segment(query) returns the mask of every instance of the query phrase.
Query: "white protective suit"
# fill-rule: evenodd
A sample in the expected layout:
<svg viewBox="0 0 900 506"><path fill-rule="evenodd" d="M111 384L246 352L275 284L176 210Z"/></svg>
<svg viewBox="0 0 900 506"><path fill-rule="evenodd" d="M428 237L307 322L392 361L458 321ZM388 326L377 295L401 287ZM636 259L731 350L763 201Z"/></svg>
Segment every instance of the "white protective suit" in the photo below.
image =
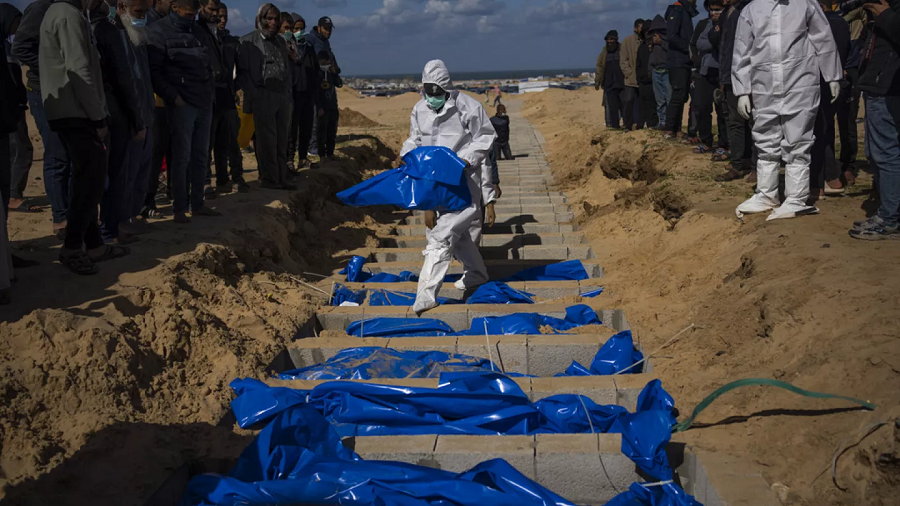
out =
<svg viewBox="0 0 900 506"><path fill-rule="evenodd" d="M400 155L404 155L419 146L441 146L451 149L470 165L466 173L473 204L461 211L439 213L434 228L426 231L427 245L423 252L424 264L419 277L416 300L413 307L417 314L437 306L436 297L448 270L452 255L463 264L465 286L472 287L488 282L487 271L476 242L480 239L482 223L482 201L486 204L495 200L487 157L496 135L487 113L478 101L452 88L449 72L442 60L432 60L424 67L422 84L437 84L451 95L437 113L422 99L415 105L411 114L410 136L403 144Z"/></svg>
<svg viewBox="0 0 900 506"><path fill-rule="evenodd" d="M843 70L829 24L821 8L815 0L753 0L741 12L736 32L732 65L732 83L735 95L739 97L751 95L754 108L752 136L759 152L757 168L757 194L737 207L738 218L744 213L762 212L778 206L779 167L782 159L786 162L785 201L767 219L784 218L817 211L806 203L809 193L810 153L814 138L813 131L820 100L820 75L828 83L840 81Z"/></svg>

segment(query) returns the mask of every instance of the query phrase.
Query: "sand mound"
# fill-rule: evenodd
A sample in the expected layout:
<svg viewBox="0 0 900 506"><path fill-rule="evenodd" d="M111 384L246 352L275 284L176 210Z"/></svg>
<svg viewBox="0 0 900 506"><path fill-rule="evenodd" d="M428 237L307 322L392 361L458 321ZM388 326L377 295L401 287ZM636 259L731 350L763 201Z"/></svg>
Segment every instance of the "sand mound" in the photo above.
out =
<svg viewBox="0 0 900 506"><path fill-rule="evenodd" d="M342 108L340 111L340 121L339 123L341 127L354 127L361 128L381 126L381 125L362 114L349 108Z"/></svg>

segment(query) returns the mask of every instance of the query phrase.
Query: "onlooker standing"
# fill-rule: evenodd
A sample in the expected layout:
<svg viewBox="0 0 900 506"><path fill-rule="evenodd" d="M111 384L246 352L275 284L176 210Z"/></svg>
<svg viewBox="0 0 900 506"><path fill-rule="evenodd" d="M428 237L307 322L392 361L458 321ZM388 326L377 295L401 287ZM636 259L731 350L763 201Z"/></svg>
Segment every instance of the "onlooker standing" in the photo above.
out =
<svg viewBox="0 0 900 506"><path fill-rule="evenodd" d="M620 65L624 76L624 87L620 96L622 104L624 128L631 131L640 121L635 115L636 108L635 103L638 96L637 61L637 55L641 42L640 34L644 23L643 19L637 19L634 23L633 33L624 38L621 45Z"/></svg>
<svg viewBox="0 0 900 506"><path fill-rule="evenodd" d="M127 233L120 233L119 225L129 219L125 208L131 189L127 187L130 170L127 163L127 151L132 140L143 142L146 136L146 120L140 106L133 68L135 64L133 49L124 33L115 25L117 18L116 8L110 9L108 4L101 2L88 13L92 31L100 58L103 89L108 112L109 136L106 140L108 157L107 184L100 203L101 234L105 242L110 242L118 240L119 244L126 244L132 239Z"/></svg>
<svg viewBox="0 0 900 506"><path fill-rule="evenodd" d="M727 172L716 177L719 182L730 181L743 178L748 173L743 167L745 160L750 160L755 165L755 155L756 149L751 138L751 128L750 121L745 119L739 114L737 105L738 100L733 91L731 77L732 59L734 51L734 42L739 18L742 10L751 0L725 0L725 8L719 22L720 31L710 35L715 45L717 37L719 46L720 86L724 93L727 107L727 129L730 149L729 160L731 166ZM755 169L751 172L748 182L756 183ZM718 160L714 155L714 162Z"/></svg>
<svg viewBox="0 0 900 506"><path fill-rule="evenodd" d="M332 72L332 54L322 50L318 55L321 82L317 104L317 137L319 145L319 155L327 159L333 159L334 155L339 116L337 89L344 85L340 76Z"/></svg>
<svg viewBox="0 0 900 506"><path fill-rule="evenodd" d="M95 262L119 257L128 254L128 249L120 246L104 245L98 222L98 208L107 174L107 154L105 142L108 132L106 119L108 114L103 87L100 56L92 40L87 13L97 7L100 0L62 0L51 3L39 28L39 63L44 110L50 128L59 134L71 158L73 185L65 241L60 253L60 262L75 273L84 275L95 274L99 269Z"/></svg>
<svg viewBox="0 0 900 506"><path fill-rule="evenodd" d="M170 13L172 0L155 0L153 8L149 11L147 16L148 24L151 24L165 17Z"/></svg>
<svg viewBox="0 0 900 506"><path fill-rule="evenodd" d="M640 35L641 42L637 53L635 67L635 72L638 85L638 117L637 128L640 129L644 127L652 128L656 126L659 122L656 110L656 100L654 95L653 82L653 77L650 68L649 62L652 45L648 32L651 20L647 20L643 23Z"/></svg>
<svg viewBox="0 0 900 506"><path fill-rule="evenodd" d="M648 61L653 82L653 88L656 105L656 111L659 122L654 128L661 130L665 128L668 106L672 93L672 89L669 81L666 30L666 21L657 14L651 23L648 33L652 44Z"/></svg>
<svg viewBox="0 0 900 506"><path fill-rule="evenodd" d="M17 127L21 100L11 100L7 98L21 96L21 91L13 80L12 75L7 72L0 72L0 97L5 97L0 102L0 178L8 180L11 160L9 150L9 135L15 131ZM11 282L13 278L13 268L11 250L8 239L6 207L5 203L0 205L0 305L6 305L11 303ZM6 51L1 51L0 56L0 70L7 68Z"/></svg>
<svg viewBox="0 0 900 506"><path fill-rule="evenodd" d="M621 54L619 50L618 34L616 30L610 30L605 37L606 45L599 56L596 64L595 89L604 88L604 102L608 115L607 128L620 128L620 114L624 114L620 98L620 94L625 86L623 73L620 63Z"/></svg>
<svg viewBox="0 0 900 506"><path fill-rule="evenodd" d="M287 141L292 110L291 95L293 62L290 57L284 38L278 35L281 20L280 11L270 2L259 7L256 20L257 29L241 38L237 63L237 78L243 93L243 111L247 114L253 114L255 127L255 149L258 158L261 186L265 188L293 190L297 187L287 181Z"/></svg>
<svg viewBox="0 0 900 506"><path fill-rule="evenodd" d="M221 96L223 87L216 83L216 101L211 132L212 150L215 156L215 163L217 182L217 190L220 184L228 185L228 168L230 164L231 182L235 184L239 192L244 193L249 192L250 188L243 178L243 160L241 150L237 140L240 129L240 119L237 112L236 85L234 81L234 74L239 44L239 39L231 34L227 29L227 7L219 2L218 13L217 36L221 46L224 78L229 84L230 95Z"/></svg>
<svg viewBox="0 0 900 506"><path fill-rule="evenodd" d="M154 93L154 102L152 140L152 155L151 170L148 179L148 185L141 214L145 219L152 216L159 217L160 213L157 209L156 202L160 187L160 178L165 161L171 162L171 137L169 128L165 101L158 95ZM169 14L171 6L171 0L156 0L154 8L147 12L147 27L160 20ZM166 188L170 191L171 187L167 178Z"/></svg>
<svg viewBox="0 0 900 506"><path fill-rule="evenodd" d="M307 39L305 18L295 13L291 15L294 21L293 30L297 60L295 69L297 73L293 88L293 95L294 103L288 147L288 163L289 169L293 167L294 154L299 152L299 160L298 167L303 167L309 165L307 154L309 150L316 110L315 104L319 82L318 60L314 49Z"/></svg>
<svg viewBox="0 0 900 506"><path fill-rule="evenodd" d="M173 207L175 223L189 223L190 219L185 214L190 208L193 216L217 216L221 214L203 205L204 180L209 167L208 152L214 90L209 50L201 41L201 32L195 20L199 7L199 0L173 0L170 14L150 26L148 30L149 45L148 52L152 82L155 93L165 101L171 137L171 159L167 166L174 200Z"/></svg>
<svg viewBox="0 0 900 506"><path fill-rule="evenodd" d="M334 28L333 23L330 17L325 16L319 19L317 25L311 32L306 35L306 39L313 48L315 56L322 51L327 51L331 56L333 63L333 71L336 75L340 75L341 70L337 63L330 45L330 39ZM310 144L309 155L318 156L318 144L317 139L318 125L318 115L314 115L314 120Z"/></svg>
<svg viewBox="0 0 900 506"><path fill-rule="evenodd" d="M881 203L877 213L867 220L855 223L849 233L852 237L869 240L877 240L900 237L898 222L900 218L900 53L896 49L900 44L900 0L892 0L890 5L884 0L879 3L867 3L862 7L874 16L873 27L866 43L859 83L865 103L865 132L867 156L875 169Z"/></svg>
<svg viewBox="0 0 900 506"><path fill-rule="evenodd" d="M675 139L681 131L682 119L684 108L689 96L692 61L690 51L690 43L693 33L693 26L691 18L697 15L696 0L687 0L684 4L678 2L669 6L666 12L667 60L667 66L669 74L669 84L672 90L670 99L667 107L665 128L667 132L666 138Z"/></svg>
<svg viewBox="0 0 900 506"><path fill-rule="evenodd" d="M52 210L53 232L60 240L64 238L67 225L67 218L70 204L71 176L71 165L69 155L60 136L49 127L43 104L39 66L40 30L43 18L50 6L55 0L37 0L29 5L25 10L12 44L12 53L19 63L27 66L27 91L29 107L44 146L43 171L45 189Z"/></svg>
<svg viewBox="0 0 900 506"><path fill-rule="evenodd" d="M507 160L514 160L509 142L510 128L510 120L507 114L506 108L502 103L496 107L496 114L490 120L497 135L492 147L494 160L500 160L501 156Z"/></svg>
<svg viewBox="0 0 900 506"><path fill-rule="evenodd" d="M33 212L40 211L26 202L24 192L28 182L29 173L33 160L33 146L29 137L26 119L27 101L27 93L22 77L22 69L11 52L13 39L21 20L22 14L14 5L7 3L0 3L0 33L6 35L3 42L7 62L11 75L15 91L6 99L11 100L15 99L18 103L18 122L16 131L10 133L9 137L11 164L10 170L11 174L8 208L10 212Z"/></svg>
<svg viewBox="0 0 900 506"><path fill-rule="evenodd" d="M842 176L842 182L847 185L855 184L857 174L856 161L858 150L858 141L857 120L860 96L860 91L858 85L860 64L866 13L863 9L859 8L849 13L843 19L848 22L850 29L850 50L846 61L844 65L845 77L848 83L846 91L846 96L839 99L837 110L838 126L841 147L840 156Z"/></svg>
<svg viewBox="0 0 900 506"><path fill-rule="evenodd" d="M701 32L697 40L697 49L700 62L694 87L694 97L692 101L696 107L700 145L694 148L694 152L700 154L709 152L714 149L714 154L722 156L726 154L728 143L727 128L725 120L727 115L720 102L714 100L714 93L720 88L719 75L719 66L718 39L714 45L712 34L720 32L719 19L723 9L722 0L709 0L705 5L711 17L698 23L698 28L703 23ZM718 147L714 148L714 141L712 129L712 114L714 109L716 113L718 122Z"/></svg>

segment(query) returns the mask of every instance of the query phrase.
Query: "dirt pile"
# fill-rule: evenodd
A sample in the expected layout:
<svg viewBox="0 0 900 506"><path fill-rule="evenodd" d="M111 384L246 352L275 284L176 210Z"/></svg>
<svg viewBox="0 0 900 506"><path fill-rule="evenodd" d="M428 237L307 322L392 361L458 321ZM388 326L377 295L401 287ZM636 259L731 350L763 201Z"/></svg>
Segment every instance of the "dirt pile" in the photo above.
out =
<svg viewBox="0 0 900 506"><path fill-rule="evenodd" d="M380 124L372 120L366 116L358 112L348 108L342 108L340 111L340 120L339 124L341 127L352 128L364 128L381 126Z"/></svg>
<svg viewBox="0 0 900 506"><path fill-rule="evenodd" d="M667 143L653 132L607 132L602 126L602 94L592 91L551 91L526 96L522 111L542 131L553 170L563 181L581 227L589 235L604 269L607 307L623 309L646 350L654 350L690 323L699 326L659 353L655 369L683 412L690 409L712 390L734 379L771 376L811 390L837 393L869 400L882 407L873 412L860 411L842 402L812 400L773 389L751 388L728 393L704 412L695 427L677 437L702 449L731 453L756 466L787 504L892 504L900 491L897 469L896 407L900 402L900 337L894 320L900 297L895 287L900 271L898 244L868 244L848 238L846 229L869 205L863 193L871 183L867 175L849 196L819 202L821 215L767 223L764 216L751 216L742 225L734 217L734 207L753 192L746 182L716 183L713 177L724 169L680 145ZM843 439L850 445L862 438L868 423L892 420L843 455L837 474L842 489L831 483L831 458Z"/></svg>

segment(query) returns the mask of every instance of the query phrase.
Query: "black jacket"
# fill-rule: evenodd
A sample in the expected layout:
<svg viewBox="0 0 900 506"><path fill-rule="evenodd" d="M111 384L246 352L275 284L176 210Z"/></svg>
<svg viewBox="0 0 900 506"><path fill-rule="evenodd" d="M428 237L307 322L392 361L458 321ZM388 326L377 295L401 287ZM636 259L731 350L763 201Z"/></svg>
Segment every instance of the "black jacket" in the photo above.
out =
<svg viewBox="0 0 900 506"><path fill-rule="evenodd" d="M501 116L495 115L490 118L491 123L494 128L497 135L496 143L504 144L509 142L510 128L510 120L508 116Z"/></svg>
<svg viewBox="0 0 900 506"><path fill-rule="evenodd" d="M21 115L21 108L15 101L6 99L17 94L16 86L9 72L0 72L0 96L4 97L0 102L0 135L5 135L10 133L16 131L19 119ZM0 69L5 69L7 66L6 51L0 51Z"/></svg>
<svg viewBox="0 0 900 506"><path fill-rule="evenodd" d="M188 21L172 12L147 28L148 42L148 55L154 92L165 101L166 105L174 105L178 96L191 105L201 108L210 107L213 101L214 91L209 51L201 41L200 27L192 20Z"/></svg>
<svg viewBox="0 0 900 506"><path fill-rule="evenodd" d="M22 77L22 71L21 67L15 60L11 53L11 45L6 39L4 42L4 52L13 84L9 97L14 97L14 101L22 110L27 109L27 98L26 89ZM10 28L14 22L22 17L22 13L14 6L8 3L0 3L0 33L4 33L8 34ZM7 95L3 95L6 101Z"/></svg>
<svg viewBox="0 0 900 506"><path fill-rule="evenodd" d="M215 88L215 107L235 109L234 101L235 91L233 76L233 67L229 70L225 57L224 44L218 31L214 34L205 22L197 22L197 37L207 49L210 59L211 74Z"/></svg>
<svg viewBox="0 0 900 506"><path fill-rule="evenodd" d="M691 57L690 46L693 34L692 17L698 14L696 8L693 4L682 5L678 3L669 6L665 14L666 22L666 34L668 43L667 64L667 69L680 68L691 68L693 63Z"/></svg>
<svg viewBox="0 0 900 506"><path fill-rule="evenodd" d="M710 20L709 18L704 18L699 21L694 29L690 44L690 51L692 63L692 68L697 72L701 67L701 56L697 44L700 37Z"/></svg>
<svg viewBox="0 0 900 506"><path fill-rule="evenodd" d="M91 12L91 26L97 49L99 54L103 85L110 111L114 111L116 105L135 132L142 130L150 123L151 119L145 118L143 114L133 67L136 63L133 58L133 51L129 51L126 45L130 45L127 34L108 20L105 13L98 8Z"/></svg>
<svg viewBox="0 0 900 506"><path fill-rule="evenodd" d="M337 111L338 107L337 88L343 87L343 82L340 76L330 71L328 72L320 71L320 80L319 91L317 96L316 107L328 111Z"/></svg>
<svg viewBox="0 0 900 506"><path fill-rule="evenodd" d="M325 51L332 55L332 70L339 75L341 72L331 48L330 41L322 36L318 33L318 27L314 27L306 36L306 40L314 49L315 54L317 54L321 51Z"/></svg>
<svg viewBox="0 0 900 506"><path fill-rule="evenodd" d="M874 19L874 28L870 33L863 47L863 57L860 69L860 78L858 86L863 91L879 96L888 95L895 96L900 95L900 0L889 0L890 7Z"/></svg>
<svg viewBox="0 0 900 506"><path fill-rule="evenodd" d="M293 71L294 62L289 58L286 42L279 34L266 38L260 30L255 30L241 38L237 56L237 76L239 88L244 91L243 104L243 112L249 114L253 113L253 103L258 91L264 89L275 92L290 95L293 87L294 69ZM275 45L282 59L286 74L284 82L265 81L264 70L266 63L266 45Z"/></svg>
<svg viewBox="0 0 900 506"><path fill-rule="evenodd" d="M719 19L720 33L710 34L711 43L719 46L719 74L720 84L725 85L731 85L731 75L732 61L734 49L734 41L738 22L742 9L752 0L741 0L727 7L721 15Z"/></svg>
<svg viewBox="0 0 900 506"><path fill-rule="evenodd" d="M299 94L304 94L316 90L319 83L319 72L320 70L315 49L305 37L295 44L298 56L298 60L294 67L296 74L294 84L294 93Z"/></svg>
<svg viewBox="0 0 900 506"><path fill-rule="evenodd" d="M39 40L40 26L47 11L54 0L37 0L26 7L18 29L17 29L12 47L12 54L19 63L28 67L26 74L29 87L34 90L40 90L39 64Z"/></svg>
<svg viewBox="0 0 900 506"><path fill-rule="evenodd" d="M646 41L642 41L642 42L638 49L636 60L636 77L639 85L652 85L652 77L649 66L650 44Z"/></svg>
<svg viewBox="0 0 900 506"><path fill-rule="evenodd" d="M840 14L833 11L825 12L826 19L828 20L833 37L837 46L838 52L842 66L845 68L851 47L850 33L850 29L849 25Z"/></svg>

